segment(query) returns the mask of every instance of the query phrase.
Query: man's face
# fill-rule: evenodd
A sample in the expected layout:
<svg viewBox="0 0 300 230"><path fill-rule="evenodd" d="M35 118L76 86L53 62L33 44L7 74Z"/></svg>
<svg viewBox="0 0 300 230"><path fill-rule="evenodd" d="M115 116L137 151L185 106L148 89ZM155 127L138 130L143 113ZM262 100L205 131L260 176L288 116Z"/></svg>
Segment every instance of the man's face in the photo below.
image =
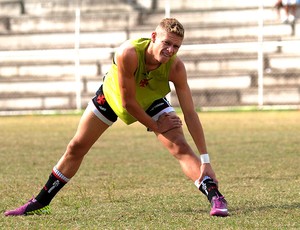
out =
<svg viewBox="0 0 300 230"><path fill-rule="evenodd" d="M158 32L160 33L153 33L152 36L152 40L154 44L154 48L153 50L154 56L157 61L161 63L165 63L168 62L171 57L177 53L182 43L183 39L183 38L175 34L176 33Z"/></svg>

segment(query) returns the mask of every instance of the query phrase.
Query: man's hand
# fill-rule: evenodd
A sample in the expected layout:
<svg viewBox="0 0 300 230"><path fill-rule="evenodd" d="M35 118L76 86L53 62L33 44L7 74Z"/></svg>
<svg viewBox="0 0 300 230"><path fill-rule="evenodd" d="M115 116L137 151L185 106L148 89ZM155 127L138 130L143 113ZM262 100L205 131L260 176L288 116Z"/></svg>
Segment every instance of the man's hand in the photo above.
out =
<svg viewBox="0 0 300 230"><path fill-rule="evenodd" d="M199 180L199 183L201 183L205 176L209 176L214 182L218 184L218 181L214 172L210 163L205 163L201 165L200 170L200 176L198 180Z"/></svg>
<svg viewBox="0 0 300 230"><path fill-rule="evenodd" d="M164 133L172 129L176 128L180 128L182 126L182 122L180 118L177 115L173 114L163 113L159 118L157 122L158 128L158 132L160 133Z"/></svg>

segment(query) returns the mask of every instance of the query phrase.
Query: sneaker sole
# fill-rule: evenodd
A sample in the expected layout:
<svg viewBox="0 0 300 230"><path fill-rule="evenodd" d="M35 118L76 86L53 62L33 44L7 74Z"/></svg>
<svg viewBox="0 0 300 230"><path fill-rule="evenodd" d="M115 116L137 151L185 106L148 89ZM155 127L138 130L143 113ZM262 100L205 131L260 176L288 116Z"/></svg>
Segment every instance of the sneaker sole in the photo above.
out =
<svg viewBox="0 0 300 230"><path fill-rule="evenodd" d="M33 211L25 212L24 215L41 215L50 214L51 212L50 206L48 205L40 209L38 209Z"/></svg>
<svg viewBox="0 0 300 230"><path fill-rule="evenodd" d="M222 211L216 210L218 211L210 212L211 217L212 216L225 217L229 216L229 215L228 211Z"/></svg>

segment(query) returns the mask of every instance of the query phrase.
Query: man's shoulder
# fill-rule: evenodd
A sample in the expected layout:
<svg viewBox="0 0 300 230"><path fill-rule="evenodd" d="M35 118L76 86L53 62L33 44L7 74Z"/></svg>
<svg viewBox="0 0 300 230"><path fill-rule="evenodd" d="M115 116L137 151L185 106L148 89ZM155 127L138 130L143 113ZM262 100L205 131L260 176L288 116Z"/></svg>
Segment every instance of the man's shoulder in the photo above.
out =
<svg viewBox="0 0 300 230"><path fill-rule="evenodd" d="M175 58L172 64L170 72L170 81L174 82L173 83L177 82L178 83L187 78L187 75L184 63L183 62L179 57L175 57Z"/></svg>
<svg viewBox="0 0 300 230"><path fill-rule="evenodd" d="M128 40L126 41L122 44L120 46L117 50L117 55L122 56L131 57L132 55L136 56L136 50L134 46L131 42L131 40Z"/></svg>
<svg viewBox="0 0 300 230"><path fill-rule="evenodd" d="M127 40L121 44L118 49L119 52L123 51L126 50L124 51L134 49L134 45L132 44L131 40Z"/></svg>
<svg viewBox="0 0 300 230"><path fill-rule="evenodd" d="M185 70L185 66L182 60L177 56L175 56L173 61L172 64L171 70L178 71Z"/></svg>

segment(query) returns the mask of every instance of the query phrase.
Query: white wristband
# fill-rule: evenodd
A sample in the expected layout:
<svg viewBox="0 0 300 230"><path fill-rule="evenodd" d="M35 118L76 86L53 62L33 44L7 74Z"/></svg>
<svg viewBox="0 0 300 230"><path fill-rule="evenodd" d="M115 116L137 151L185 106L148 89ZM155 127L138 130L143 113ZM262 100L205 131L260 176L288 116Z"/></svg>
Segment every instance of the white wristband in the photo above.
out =
<svg viewBox="0 0 300 230"><path fill-rule="evenodd" d="M200 159L202 164L209 163L210 163L210 159L208 153L204 154L202 154L200 155Z"/></svg>

